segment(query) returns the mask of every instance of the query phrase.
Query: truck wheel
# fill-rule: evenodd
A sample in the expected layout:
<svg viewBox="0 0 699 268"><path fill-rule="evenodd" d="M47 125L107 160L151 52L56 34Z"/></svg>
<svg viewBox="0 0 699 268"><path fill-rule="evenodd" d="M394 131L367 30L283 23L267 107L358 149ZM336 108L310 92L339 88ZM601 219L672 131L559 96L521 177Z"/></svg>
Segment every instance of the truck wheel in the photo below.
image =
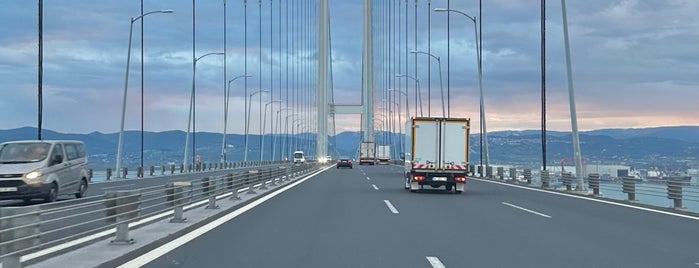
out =
<svg viewBox="0 0 699 268"><path fill-rule="evenodd" d="M409 183L409 179L407 177L405 180L404 187L406 190L409 189L410 189Z"/></svg>
<svg viewBox="0 0 699 268"><path fill-rule="evenodd" d="M457 194L461 194L464 192L462 191L458 191L458 190L454 192Z"/></svg>
<svg viewBox="0 0 699 268"><path fill-rule="evenodd" d="M451 191L453 187L451 186L453 185L445 185L446 189L446 191Z"/></svg>

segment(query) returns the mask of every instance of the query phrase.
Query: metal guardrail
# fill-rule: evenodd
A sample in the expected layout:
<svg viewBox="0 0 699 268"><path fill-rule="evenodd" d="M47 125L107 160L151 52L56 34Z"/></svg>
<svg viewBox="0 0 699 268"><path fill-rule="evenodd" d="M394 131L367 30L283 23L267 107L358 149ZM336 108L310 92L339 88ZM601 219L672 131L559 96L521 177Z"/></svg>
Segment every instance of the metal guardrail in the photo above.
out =
<svg viewBox="0 0 699 268"><path fill-rule="evenodd" d="M602 196L601 190L623 192L626 196L626 201L635 202L639 202L637 195L651 196L662 198L666 198L672 202L671 208L682 211L686 210L685 202L694 202L699 203L699 187L677 180L670 178L661 184L651 184L644 183L633 177L623 177L616 181L602 183L599 174L591 173L584 179L586 186L591 192L582 193L594 196ZM497 167L497 173L494 177L492 172L493 166L485 167L485 174L482 174L482 170L481 166L469 165L469 174L474 177L480 177L486 179L504 181L535 186L533 180L531 169L522 169L510 168L509 176L505 176L504 167ZM540 188L556 190L551 186L555 183L558 183L566 189L563 191L575 192L574 186L575 178L570 172L563 172L559 174L553 174L546 170L541 170L538 185Z"/></svg>
<svg viewBox="0 0 699 268"><path fill-rule="evenodd" d="M49 248L79 238L116 228L113 244L131 244L134 240L129 235L129 224L143 218L151 218L155 221L172 215L171 223L186 222L185 209L197 203L206 203L206 209L217 208L216 199L228 193L231 200L239 200L239 191L255 194L257 190L263 190L272 185L282 184L318 169L322 165L316 164L293 165L288 164L248 170L233 170L223 175L206 177L202 179L178 181L157 186L131 190L107 192L102 195L80 199L79 203L60 206L55 203L46 204L47 208L38 205L22 207L0 207L0 260L4 268L21 267L20 257L42 249Z"/></svg>
<svg viewBox="0 0 699 268"><path fill-rule="evenodd" d="M241 162L209 163L204 163L188 164L186 167L184 164L174 165L176 164L154 165L148 166L148 176L158 176L201 172L250 167L258 167L270 165L289 163L288 161L254 161L252 162ZM127 167L122 167L116 174L112 168L105 169L105 173L106 181L110 181L116 179L122 179L127 178L130 174L130 169ZM136 169L135 178L144 178L146 175L144 171L144 167L137 167ZM94 169L90 169L90 178L94 177L95 172Z"/></svg>

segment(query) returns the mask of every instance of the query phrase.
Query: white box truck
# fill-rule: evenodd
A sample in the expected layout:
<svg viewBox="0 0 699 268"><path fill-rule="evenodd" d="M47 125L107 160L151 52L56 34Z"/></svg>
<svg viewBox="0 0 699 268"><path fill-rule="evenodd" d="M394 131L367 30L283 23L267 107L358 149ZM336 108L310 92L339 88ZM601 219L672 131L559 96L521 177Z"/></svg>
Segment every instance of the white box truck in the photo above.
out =
<svg viewBox="0 0 699 268"><path fill-rule="evenodd" d="M375 164L376 156L376 149L375 142L365 141L364 141L360 143L360 150L359 154L360 158L359 161L360 165L367 164L373 165Z"/></svg>
<svg viewBox="0 0 699 268"><path fill-rule="evenodd" d="M390 154L391 146L389 145L379 145L377 146L376 155L377 163L380 164L390 164L391 160L391 152Z"/></svg>
<svg viewBox="0 0 699 268"><path fill-rule="evenodd" d="M447 191L453 190L457 193L463 193L465 185L469 161L469 145L470 119L462 118L417 117L409 119L406 125L405 182L405 189L415 192L426 186L433 188L445 187Z"/></svg>

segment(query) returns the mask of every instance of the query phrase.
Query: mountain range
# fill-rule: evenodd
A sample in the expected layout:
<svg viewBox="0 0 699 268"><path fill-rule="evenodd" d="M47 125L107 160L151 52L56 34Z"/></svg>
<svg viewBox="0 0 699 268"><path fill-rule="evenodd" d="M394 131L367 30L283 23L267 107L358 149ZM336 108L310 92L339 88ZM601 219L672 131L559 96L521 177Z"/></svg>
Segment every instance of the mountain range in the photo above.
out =
<svg viewBox="0 0 699 268"><path fill-rule="evenodd" d="M699 161L699 126L678 126L634 129L604 129L580 132L581 153L587 163L617 164L628 165L638 168L655 168L667 170L680 170L697 166ZM542 160L541 130L525 130L523 131L497 131L488 133L488 146L491 164L506 164L537 168L541 166ZM143 164L147 166L182 162L184 155L185 132L181 131L143 132ZM117 151L119 133L99 133L79 134L61 133L44 129L41 136L45 139L67 139L84 141L88 152L90 166L96 169L114 167ZM297 148L314 148L315 134L305 133L291 136L264 136L264 151L260 149L262 142L259 135L248 135L248 161L259 161L261 153L264 159L287 157ZM570 160L573 156L572 138L570 132L547 131L546 156L548 165L559 165ZM222 133L197 132L194 141L197 151L189 154L201 155L203 162L219 162L222 148ZM343 132L329 138L330 154L334 157L355 157L361 136L361 132ZM124 131L123 166L134 167L139 166L141 159L141 131ZM245 135L228 134L226 138L227 148L227 162L244 160ZM37 129L32 127L0 130L0 142L18 140L31 140L37 138ZM471 163L478 163L481 159L480 134L471 134ZM381 144L392 140L397 147L402 136L398 133L376 132L376 140ZM394 149L396 159L401 150ZM277 145L272 149L272 144Z"/></svg>

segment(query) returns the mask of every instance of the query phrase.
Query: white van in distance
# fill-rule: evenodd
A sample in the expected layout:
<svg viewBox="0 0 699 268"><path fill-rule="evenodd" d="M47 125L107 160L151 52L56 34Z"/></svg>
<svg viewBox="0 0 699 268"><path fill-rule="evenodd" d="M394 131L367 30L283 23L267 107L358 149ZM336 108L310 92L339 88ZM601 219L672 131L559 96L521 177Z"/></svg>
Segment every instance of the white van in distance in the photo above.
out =
<svg viewBox="0 0 699 268"><path fill-rule="evenodd" d="M293 155L293 163L296 164L302 164L306 162L303 151L295 151Z"/></svg>
<svg viewBox="0 0 699 268"><path fill-rule="evenodd" d="M77 141L28 140L7 142L0 144L0 200L11 199L19 199L27 202L35 198L40 198L47 202L52 202L62 195L73 195L77 198L85 197L90 177L87 166L87 157L83 142Z"/></svg>

